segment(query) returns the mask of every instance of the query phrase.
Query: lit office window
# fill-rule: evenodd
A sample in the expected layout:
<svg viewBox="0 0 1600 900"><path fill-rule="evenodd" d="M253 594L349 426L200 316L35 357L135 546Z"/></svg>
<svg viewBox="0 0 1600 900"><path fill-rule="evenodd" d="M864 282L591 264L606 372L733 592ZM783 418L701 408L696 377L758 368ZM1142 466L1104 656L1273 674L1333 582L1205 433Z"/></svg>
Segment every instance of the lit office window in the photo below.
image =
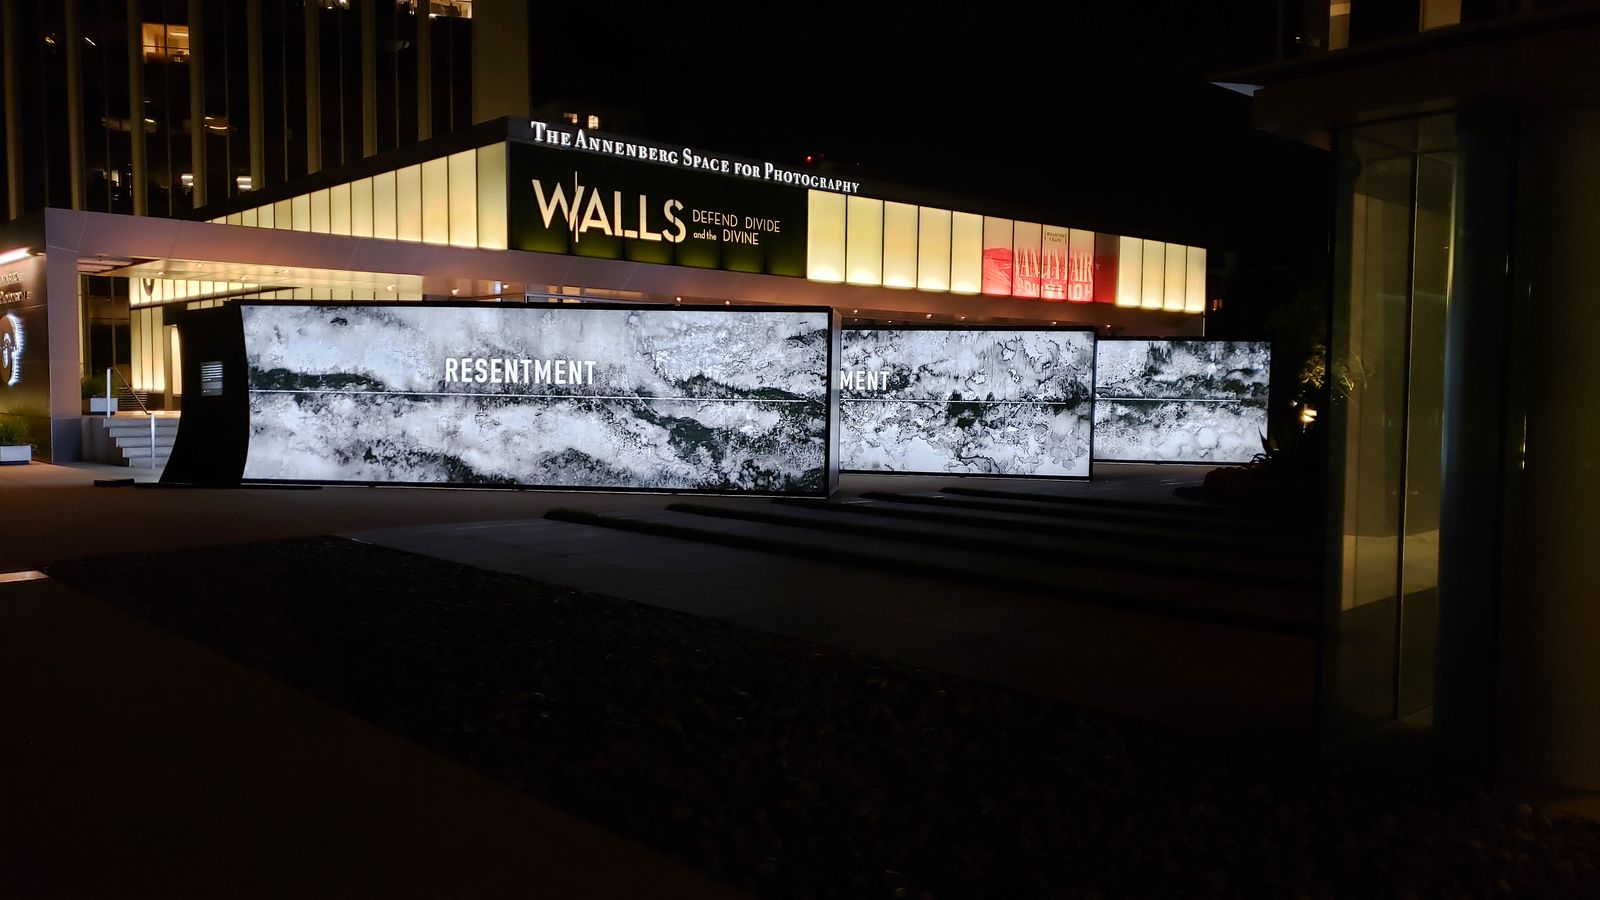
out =
<svg viewBox="0 0 1600 900"><path fill-rule="evenodd" d="M476 247L478 243L477 224L477 161L475 151L470 150L448 156L449 244L460 247Z"/></svg>
<svg viewBox="0 0 1600 900"><path fill-rule="evenodd" d="M489 249L506 249L508 245L506 216L507 196L506 145L502 142L477 149L477 224L478 246Z"/></svg>
<svg viewBox="0 0 1600 900"><path fill-rule="evenodd" d="M950 211L921 206L919 213L917 275L917 288L926 291L944 292L950 290L950 273L952 240Z"/></svg>
<svg viewBox="0 0 1600 900"><path fill-rule="evenodd" d="M1001 218L983 217L982 271L982 292L987 295L1006 296L1011 294L1013 263L1012 254L1013 220Z"/></svg>
<svg viewBox="0 0 1600 900"><path fill-rule="evenodd" d="M1119 240L1117 286L1115 297L1115 305L1119 307L1132 308L1140 306L1142 294L1143 252L1144 242L1136 238L1121 236Z"/></svg>
<svg viewBox="0 0 1600 900"><path fill-rule="evenodd" d="M418 242L422 240L422 216L423 202L421 165L412 165L396 171L395 201L396 205L396 235L397 240Z"/></svg>
<svg viewBox="0 0 1600 900"><path fill-rule="evenodd" d="M329 191L329 206L330 210L329 225L330 233L337 235L352 235L351 185L347 183L332 187Z"/></svg>
<svg viewBox="0 0 1600 900"><path fill-rule="evenodd" d="M591 130L596 130L600 128L600 120L598 116L593 114L587 115L587 128Z"/></svg>
<svg viewBox="0 0 1600 900"><path fill-rule="evenodd" d="M579 123L579 115L575 112L564 112L562 115L563 119L570 124L575 125Z"/></svg>
<svg viewBox="0 0 1600 900"><path fill-rule="evenodd" d="M1183 306L1184 312L1197 313L1204 311L1206 288L1206 274L1207 256L1205 248L1187 247L1186 280Z"/></svg>
<svg viewBox="0 0 1600 900"><path fill-rule="evenodd" d="M846 210L845 195L808 189L807 278L814 281L827 282L840 282L844 281L846 248Z"/></svg>
<svg viewBox="0 0 1600 900"><path fill-rule="evenodd" d="M1018 298L1032 299L1040 297L1040 261L1042 226L1037 223L1016 221L1013 228L1012 251L1012 263L1013 269L1011 294Z"/></svg>
<svg viewBox="0 0 1600 900"><path fill-rule="evenodd" d="M325 234L330 233L330 192L326 189L313 192L310 196L310 232Z"/></svg>
<svg viewBox="0 0 1600 900"><path fill-rule="evenodd" d="M449 163L447 158L441 157L423 163L420 167L420 197L421 223L420 240L432 244L448 244L450 235L449 212Z"/></svg>
<svg viewBox="0 0 1600 900"><path fill-rule="evenodd" d="M914 205L885 201L883 219L883 284L888 287L901 288L914 288L917 282L918 246L918 208Z"/></svg>
<svg viewBox="0 0 1600 900"><path fill-rule="evenodd" d="M1165 251L1165 276L1162 308L1168 311L1183 311L1184 301L1186 286L1186 266L1187 248L1182 244L1167 243Z"/></svg>
<svg viewBox="0 0 1600 900"><path fill-rule="evenodd" d="M351 183L351 232L353 236L364 237L375 237L374 179L369 177Z"/></svg>
<svg viewBox="0 0 1600 900"><path fill-rule="evenodd" d="M190 33L187 25L178 25L146 22L142 24L141 31L142 56L145 62L188 62L190 49Z"/></svg>
<svg viewBox="0 0 1600 900"><path fill-rule="evenodd" d="M1461 24L1462 0L1422 0L1420 23L1420 29L1424 31Z"/></svg>
<svg viewBox="0 0 1600 900"><path fill-rule="evenodd" d="M1165 264L1166 248L1164 242L1149 240L1144 240L1142 252L1143 263L1141 279L1140 307L1146 309L1161 309L1163 304L1163 293L1165 286Z"/></svg>
<svg viewBox="0 0 1600 900"><path fill-rule="evenodd" d="M846 280L851 284L878 285L882 283L884 240L884 201L851 195L847 197L847 221Z"/></svg>
<svg viewBox="0 0 1600 900"><path fill-rule="evenodd" d="M978 294L982 288L983 272L984 221L982 216L968 213L953 212L952 220L950 292L958 294Z"/></svg>
<svg viewBox="0 0 1600 900"><path fill-rule="evenodd" d="M394 239L397 234L397 214L396 210L397 178L396 173L391 171L373 176L373 236L382 239Z"/></svg>

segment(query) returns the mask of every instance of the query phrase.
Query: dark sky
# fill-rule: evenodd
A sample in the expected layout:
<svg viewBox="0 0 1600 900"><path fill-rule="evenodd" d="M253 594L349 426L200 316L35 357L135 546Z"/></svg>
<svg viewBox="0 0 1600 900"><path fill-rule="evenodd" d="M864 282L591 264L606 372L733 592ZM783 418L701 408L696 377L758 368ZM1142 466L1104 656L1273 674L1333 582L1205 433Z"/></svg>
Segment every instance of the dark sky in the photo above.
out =
<svg viewBox="0 0 1600 900"><path fill-rule="evenodd" d="M531 9L537 36L533 71L535 99L583 100L637 110L634 131L642 136L794 164L810 152L858 169L863 176L1028 204L1073 224L1228 247L1313 241L1324 220L1325 162L1319 154L1251 129L1247 99L1207 84L1206 74L1262 60L1271 51L1271 0L1127 0L1012 4L896 3L734 4L711 0L620 10L602 3L538 4Z"/></svg>

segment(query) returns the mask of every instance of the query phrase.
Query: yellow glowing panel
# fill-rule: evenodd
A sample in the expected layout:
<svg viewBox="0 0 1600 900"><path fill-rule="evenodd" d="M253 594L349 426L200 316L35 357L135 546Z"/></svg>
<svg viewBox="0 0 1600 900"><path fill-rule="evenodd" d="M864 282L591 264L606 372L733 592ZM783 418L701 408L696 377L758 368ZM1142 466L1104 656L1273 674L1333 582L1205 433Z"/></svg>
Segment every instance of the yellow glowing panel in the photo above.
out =
<svg viewBox="0 0 1600 900"><path fill-rule="evenodd" d="M884 201L856 196L847 196L847 218L846 281L853 284L878 285L882 283L884 240Z"/></svg>
<svg viewBox="0 0 1600 900"><path fill-rule="evenodd" d="M845 195L808 189L807 279L815 281L826 282L840 282L844 281L846 250L846 208Z"/></svg>
<svg viewBox="0 0 1600 900"><path fill-rule="evenodd" d="M1165 244L1159 241L1145 240L1142 247L1143 260L1141 282L1140 307L1146 309L1162 309L1163 299L1165 264Z"/></svg>
<svg viewBox="0 0 1600 900"><path fill-rule="evenodd" d="M351 184L342 184L333 187L329 190L330 226L330 233L337 235L350 235L352 231L351 210Z"/></svg>
<svg viewBox="0 0 1600 900"><path fill-rule="evenodd" d="M506 249L508 244L506 219L507 195L506 144L500 143L477 149L477 224L478 246L489 249Z"/></svg>
<svg viewBox="0 0 1600 900"><path fill-rule="evenodd" d="M290 230L293 226L293 222L291 210L291 203L288 199L273 203L273 210L274 228L281 230Z"/></svg>
<svg viewBox="0 0 1600 900"><path fill-rule="evenodd" d="M396 238L403 241L421 242L422 238L422 217L423 201L421 165L412 165L396 171L395 207L396 211Z"/></svg>
<svg viewBox="0 0 1600 900"><path fill-rule="evenodd" d="M1205 248L1187 247L1186 278L1183 308L1187 313L1199 313L1204 311L1205 304L1207 255Z"/></svg>
<svg viewBox="0 0 1600 900"><path fill-rule="evenodd" d="M262 206L258 210L259 216L258 218L260 228L275 228L275 206L271 204Z"/></svg>
<svg viewBox="0 0 1600 900"><path fill-rule="evenodd" d="M310 230L315 233L330 234L330 193L326 188L312 193L310 197Z"/></svg>
<svg viewBox="0 0 1600 900"><path fill-rule="evenodd" d="M395 238L397 233L396 192L396 172L386 172L373 177L373 237L391 239Z"/></svg>
<svg viewBox="0 0 1600 900"><path fill-rule="evenodd" d="M433 244L447 244L449 240L449 189L448 158L441 157L421 164L421 240Z"/></svg>
<svg viewBox="0 0 1600 900"><path fill-rule="evenodd" d="M918 247L918 211L915 205L892 202L885 202L883 216L883 265L882 278L884 286L896 288L915 288L916 282Z"/></svg>
<svg viewBox="0 0 1600 900"><path fill-rule="evenodd" d="M172 393L176 396L183 395L182 378L181 351L177 326L167 326L167 331L169 338L169 358L171 362L170 368L172 373Z"/></svg>
<svg viewBox="0 0 1600 900"><path fill-rule="evenodd" d="M983 216L959 212L953 212L952 217L951 264L950 271L950 292L958 294L979 294L982 285L983 267Z"/></svg>
<svg viewBox="0 0 1600 900"><path fill-rule="evenodd" d="M351 232L353 236L366 237L375 237L374 200L374 178L364 178L351 183Z"/></svg>
<svg viewBox="0 0 1600 900"><path fill-rule="evenodd" d="M307 232L311 231L310 195L300 195L291 199L292 230Z"/></svg>
<svg viewBox="0 0 1600 900"><path fill-rule="evenodd" d="M1180 244L1168 243L1165 249L1165 275L1163 295L1163 309L1170 311L1182 311L1184 307L1186 256L1186 247Z"/></svg>
<svg viewBox="0 0 1600 900"><path fill-rule="evenodd" d="M950 211L921 206L919 213L917 266L917 288L926 291L943 292L950 290L951 218Z"/></svg>
<svg viewBox="0 0 1600 900"><path fill-rule="evenodd" d="M241 224L248 227L258 227L259 223L258 214L258 210L254 208L244 210L241 216Z"/></svg>
<svg viewBox="0 0 1600 900"><path fill-rule="evenodd" d="M1139 306L1141 297L1142 254L1143 241L1122 235L1119 239L1118 254L1117 285L1115 296L1115 306L1131 308Z"/></svg>
<svg viewBox="0 0 1600 900"><path fill-rule="evenodd" d="M478 242L477 233L477 208L476 152L468 150L448 157L449 243L459 247L476 247Z"/></svg>
<svg viewBox="0 0 1600 900"><path fill-rule="evenodd" d="M234 213L227 215L224 219L224 223L230 225L244 225L242 213Z"/></svg>

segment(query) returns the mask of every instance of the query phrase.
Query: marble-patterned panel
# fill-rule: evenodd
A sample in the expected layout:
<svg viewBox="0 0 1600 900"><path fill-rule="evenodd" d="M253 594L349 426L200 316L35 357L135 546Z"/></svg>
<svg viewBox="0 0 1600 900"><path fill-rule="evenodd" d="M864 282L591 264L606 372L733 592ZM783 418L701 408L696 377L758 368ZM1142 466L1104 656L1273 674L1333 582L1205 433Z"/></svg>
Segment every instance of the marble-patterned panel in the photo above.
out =
<svg viewBox="0 0 1600 900"><path fill-rule="evenodd" d="M826 491L828 313L786 311L505 307L299 306L262 304L243 308L252 428L244 476L249 479L447 484L513 484L567 487L815 494Z"/></svg>
<svg viewBox="0 0 1600 900"><path fill-rule="evenodd" d="M904 330L848 330L843 333L841 357L841 465L847 470L950 474L1086 477L1090 474L1091 391L1094 345L1092 332L1067 330L908 329Z"/></svg>
<svg viewBox="0 0 1600 900"><path fill-rule="evenodd" d="M1267 402L1270 373L1270 345L1266 343L1172 339L1168 340L1109 340L1100 342L1096 360L1095 458L1099 460L1228 463L1248 462L1261 450L1262 438L1267 428Z"/></svg>

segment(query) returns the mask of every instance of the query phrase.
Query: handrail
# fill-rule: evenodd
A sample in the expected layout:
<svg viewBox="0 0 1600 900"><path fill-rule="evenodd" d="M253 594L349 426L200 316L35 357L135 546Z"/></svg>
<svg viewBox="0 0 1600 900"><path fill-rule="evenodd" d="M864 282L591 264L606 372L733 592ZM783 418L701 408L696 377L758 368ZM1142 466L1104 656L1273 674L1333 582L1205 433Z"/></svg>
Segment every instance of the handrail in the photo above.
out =
<svg viewBox="0 0 1600 900"><path fill-rule="evenodd" d="M150 469L156 469L156 432L155 417L125 377L113 367L108 367L106 380L107 416L111 416L113 407L112 400L112 387L113 377L120 378L128 393L139 406L142 412L147 416L149 424L150 456Z"/></svg>
<svg viewBox="0 0 1600 900"><path fill-rule="evenodd" d="M106 380L107 400L112 400L113 377L120 379L130 395L139 406L141 411L148 415L152 415L152 413L138 395L124 376L115 367L108 367ZM111 414L109 401L107 415Z"/></svg>

